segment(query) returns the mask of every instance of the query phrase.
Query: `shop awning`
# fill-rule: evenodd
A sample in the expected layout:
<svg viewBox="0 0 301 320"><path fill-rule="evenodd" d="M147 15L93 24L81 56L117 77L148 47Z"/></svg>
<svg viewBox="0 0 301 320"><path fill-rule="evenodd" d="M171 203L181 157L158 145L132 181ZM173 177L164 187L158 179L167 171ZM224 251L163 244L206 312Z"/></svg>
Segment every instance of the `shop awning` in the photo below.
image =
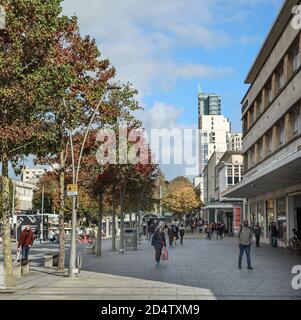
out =
<svg viewBox="0 0 301 320"><path fill-rule="evenodd" d="M206 210L207 209L212 209L216 210L215 209L219 210L228 209L232 210L234 206L232 204L226 203L218 203L214 204L208 205L202 208L202 209Z"/></svg>
<svg viewBox="0 0 301 320"><path fill-rule="evenodd" d="M301 183L301 145L291 152L279 159L272 162L261 170L256 172L251 176L243 180L232 188L224 192L221 196L228 198L251 198L261 194L296 185Z"/></svg>

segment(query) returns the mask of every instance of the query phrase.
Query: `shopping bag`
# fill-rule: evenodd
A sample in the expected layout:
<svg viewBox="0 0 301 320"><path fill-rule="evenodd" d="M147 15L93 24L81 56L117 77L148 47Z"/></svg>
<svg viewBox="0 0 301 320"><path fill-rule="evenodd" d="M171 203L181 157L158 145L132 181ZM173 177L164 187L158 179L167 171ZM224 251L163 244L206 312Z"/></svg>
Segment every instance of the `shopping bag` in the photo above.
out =
<svg viewBox="0 0 301 320"><path fill-rule="evenodd" d="M169 259L169 255L167 249L165 249L162 254L162 261L167 261Z"/></svg>

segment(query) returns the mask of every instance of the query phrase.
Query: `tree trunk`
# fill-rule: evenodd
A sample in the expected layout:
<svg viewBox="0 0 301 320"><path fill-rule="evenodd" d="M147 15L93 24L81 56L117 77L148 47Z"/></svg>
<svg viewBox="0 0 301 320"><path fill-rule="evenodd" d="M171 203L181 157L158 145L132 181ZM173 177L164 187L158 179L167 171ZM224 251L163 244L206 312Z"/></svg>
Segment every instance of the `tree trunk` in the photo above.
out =
<svg viewBox="0 0 301 320"><path fill-rule="evenodd" d="M102 234L102 227L103 209L103 193L104 192L100 191L99 198L99 204L98 221L98 226L97 241L96 252L96 256L101 256L101 252Z"/></svg>
<svg viewBox="0 0 301 320"><path fill-rule="evenodd" d="M60 186L60 199L59 220L59 253L58 270L60 271L64 271L65 267L65 239L64 220L65 198L65 182L64 165L65 167L64 160L64 153L65 152L61 151L60 158L60 170L61 168L59 180Z"/></svg>
<svg viewBox="0 0 301 320"><path fill-rule="evenodd" d="M116 193L115 186L113 186L112 195L112 250L116 250L116 197Z"/></svg>
<svg viewBox="0 0 301 320"><path fill-rule="evenodd" d="M10 214L9 195L9 188L8 165L8 158L7 149L3 147L2 162L2 202L3 224L3 248L4 262L5 284L6 287L15 287L15 281L13 273L12 263L11 244L11 236L10 238L11 228L10 220L11 216Z"/></svg>

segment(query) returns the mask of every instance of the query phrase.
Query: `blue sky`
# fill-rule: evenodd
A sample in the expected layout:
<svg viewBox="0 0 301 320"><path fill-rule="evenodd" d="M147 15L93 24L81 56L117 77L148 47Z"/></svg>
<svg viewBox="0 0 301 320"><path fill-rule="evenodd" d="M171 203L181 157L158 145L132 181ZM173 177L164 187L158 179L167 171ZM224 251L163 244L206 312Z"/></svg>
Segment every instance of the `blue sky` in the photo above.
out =
<svg viewBox="0 0 301 320"><path fill-rule="evenodd" d="M222 100L222 113L231 119L233 131L241 132L240 103L248 87L243 83L246 75L282 4L282 0L111 0L65 0L63 4L63 13L68 15L77 14L82 34L89 34L95 38L104 58L109 58L117 70L118 79L124 82L130 81L139 91L139 99L146 111L139 115L148 129L163 127L197 127L197 88L200 83L204 91L221 94ZM168 179L183 173L183 167L170 166L164 169ZM158 111L162 115L158 125Z"/></svg>

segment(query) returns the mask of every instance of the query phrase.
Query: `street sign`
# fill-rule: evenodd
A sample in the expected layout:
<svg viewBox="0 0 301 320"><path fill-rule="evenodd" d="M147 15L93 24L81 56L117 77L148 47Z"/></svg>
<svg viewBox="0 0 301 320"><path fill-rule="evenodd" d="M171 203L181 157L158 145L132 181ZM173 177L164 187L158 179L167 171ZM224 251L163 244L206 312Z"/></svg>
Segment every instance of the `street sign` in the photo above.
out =
<svg viewBox="0 0 301 320"><path fill-rule="evenodd" d="M75 184L70 184L68 185L67 186L67 196L77 196L78 194L78 186Z"/></svg>

